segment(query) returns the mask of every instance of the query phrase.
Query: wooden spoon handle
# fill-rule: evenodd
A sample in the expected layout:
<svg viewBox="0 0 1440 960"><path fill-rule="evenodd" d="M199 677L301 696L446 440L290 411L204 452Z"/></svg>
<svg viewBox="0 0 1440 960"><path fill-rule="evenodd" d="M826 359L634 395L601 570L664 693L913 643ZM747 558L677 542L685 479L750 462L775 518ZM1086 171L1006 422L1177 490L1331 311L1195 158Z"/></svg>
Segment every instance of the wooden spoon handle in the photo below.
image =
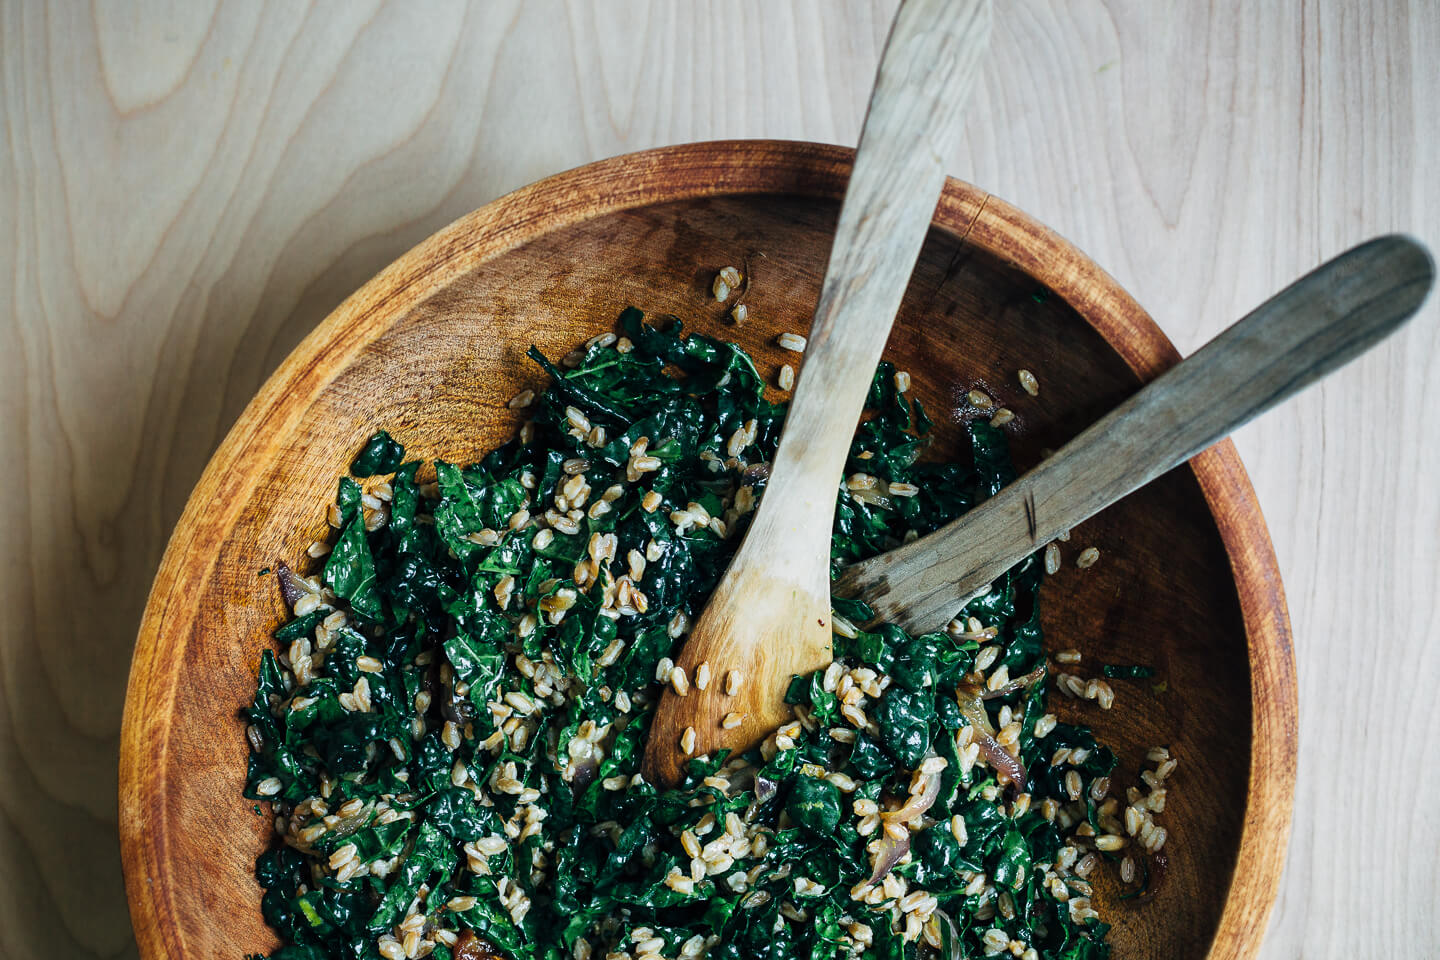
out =
<svg viewBox="0 0 1440 960"><path fill-rule="evenodd" d="M824 668L832 659L830 613L830 537L840 475L867 389L931 220L943 180L942 162L959 133L959 111L990 30L990 0L903 0L887 42L836 231L804 365L763 499L744 539L677 656L674 677L697 677L693 690L683 681L664 692L649 727L642 770L650 783L674 784L690 756L749 750L793 712L783 699L791 678ZM718 679L703 685L697 679L706 672Z"/></svg>
<svg viewBox="0 0 1440 960"><path fill-rule="evenodd" d="M991 29L991 0L905 0L897 14L882 58L839 219L799 381L776 458L774 474L787 482L774 484L765 499L779 501L765 514L789 517L788 528L814 528L828 540L835 489L866 394L934 212L945 178L943 162L960 138L962 111Z"/></svg>
<svg viewBox="0 0 1440 960"><path fill-rule="evenodd" d="M1261 413L1368 350L1415 314L1434 282L1434 263L1425 248L1410 237L1394 235L1370 240L1320 266L1251 312L1183 362L1170 369L999 494L935 533L846 570L834 588L835 594L866 599L878 617L918 632L937 629L952 617L960 603L1027 555L1125 495L1185 461Z"/></svg>

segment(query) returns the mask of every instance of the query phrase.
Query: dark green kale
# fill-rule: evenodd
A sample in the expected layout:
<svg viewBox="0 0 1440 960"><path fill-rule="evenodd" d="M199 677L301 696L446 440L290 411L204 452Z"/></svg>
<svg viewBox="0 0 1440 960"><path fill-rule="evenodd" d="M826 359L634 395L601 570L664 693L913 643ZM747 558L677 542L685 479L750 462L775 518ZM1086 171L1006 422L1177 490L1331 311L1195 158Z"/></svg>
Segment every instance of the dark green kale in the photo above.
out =
<svg viewBox="0 0 1440 960"><path fill-rule="evenodd" d="M1130 665L1102 664L1102 675L1109 678L1146 679L1152 678L1155 674L1154 668L1142 665Z"/></svg>
<svg viewBox="0 0 1440 960"><path fill-rule="evenodd" d="M624 338L598 338L557 366L533 347L528 354L554 381L533 407L528 431L468 467L437 460L433 477L383 430L355 458L338 490L339 532L315 582L281 571L296 617L274 633L279 649L262 654L254 703L245 712L252 748L245 797L273 803L285 841L257 861L264 917L285 943L270 960L403 957L410 931L442 960L475 937L512 960L559 960L660 942L664 955L850 958L864 923L868 957L916 960L934 937L964 956L985 956L997 936L1033 947L1041 960L1105 958L1105 925L1058 900L1050 879L1073 852L1065 819L1102 823L1094 803L1071 802L1072 771L1086 793L1116 762L1085 728L1058 723L1040 740L1034 733L1045 712L1043 684L985 701L986 720L1018 750L1029 779L1006 791L983 759L955 689L978 679L977 656L1019 678L1044 663L1038 596L1044 569L1031 557L966 606L952 630L915 637L887 624L864 631L874 614L861 602L836 599L835 665L790 685L799 720L742 757L695 758L681 787L662 791L638 776L662 659L673 657L747 528L785 419L751 360L739 347L625 310L618 323ZM925 459L932 423L885 363L877 370L845 470L876 482L838 491L832 557L835 570L944 525L1015 478L1003 433L980 420L968 426L970 452L954 464ZM894 889L929 892L920 928L896 911ZM882 874L872 878L890 829L908 838ZM1052 768L1057 747L1078 760Z"/></svg>
<svg viewBox="0 0 1440 960"><path fill-rule="evenodd" d="M376 475L394 473L404 461L405 449L399 442L394 440L387 431L381 430L372 437L351 464L351 473L357 477L366 477Z"/></svg>

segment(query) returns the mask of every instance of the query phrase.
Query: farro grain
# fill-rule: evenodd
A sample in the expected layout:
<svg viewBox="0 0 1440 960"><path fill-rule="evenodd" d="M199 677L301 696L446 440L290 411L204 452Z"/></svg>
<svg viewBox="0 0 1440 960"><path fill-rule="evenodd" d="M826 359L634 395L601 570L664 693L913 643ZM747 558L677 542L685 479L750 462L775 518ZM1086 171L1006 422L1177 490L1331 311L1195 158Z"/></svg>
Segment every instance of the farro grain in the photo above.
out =
<svg viewBox="0 0 1440 960"><path fill-rule="evenodd" d="M547 718L534 718L535 711L573 703L582 692L614 707L618 715L630 714L633 695L640 710L654 706L656 689L619 690L617 675L597 679L598 689L578 680L548 649L531 660L518 650L518 641L506 651L530 696L504 686L491 693L489 716L500 727L478 747L484 752L473 754L474 770L484 771L485 782L475 782L468 752L451 758L450 781L484 807L499 793L516 798L515 817L498 822L493 840L501 853L507 849L505 837L519 843L542 834L546 787L527 787L514 760L497 765L506 750L519 754L539 735ZM504 575L493 589L499 610L507 611L517 637L533 635L540 615L555 625L577 601L594 600L597 615L612 621L644 614L650 601L638 585L663 554L664 543L652 539L642 548L628 542L622 569L615 557L619 542L614 534L591 535L586 556L564 562L577 590L552 579L541 585L539 602L524 599L524 576ZM1159 849L1166 836L1147 811L1164 809L1164 781L1176 766L1162 750L1150 760L1157 765L1142 778L1150 791L1147 796L1136 792L1127 805L1107 796L1108 777L1084 777L1075 769L1064 772L1065 791L1073 799L1063 807L1053 797L1035 801L1041 815L1058 826L1080 849L1069 846L1069 866L1091 870L1097 861L1091 850L1109 852L1127 847L1126 835L1134 836L1136 849ZM713 810L680 839L689 863L683 861L664 878L668 888L692 896L698 881L711 876L720 884L717 895L728 889L752 910L770 894L752 889L758 879L735 862L764 858L768 829L738 816L741 811L725 814L725 832L716 833L717 816ZM510 529L527 531L535 549L549 548L558 536L575 535L586 517L596 521L622 506L618 501L627 494L625 483L614 483L601 495L591 490L587 477L593 462L586 456L571 456L562 464L563 484L552 492L553 505L539 498L540 479L527 470L519 482L530 493L507 522ZM755 505L753 487L737 474L748 465L740 457L764 458L764 443L756 451L757 424L752 420L730 431L721 451L707 450L701 456L702 468L716 475L710 483L723 506L712 513L696 502L674 503L665 508L679 534L710 529L724 538ZM874 885L858 884L851 894L862 903L856 910L898 908L899 914L889 931L909 942L921 941L939 947L943 930L932 914L938 905L936 897L921 888L909 889L904 878L893 872ZM835 742L854 743L859 729L876 737L878 728L866 713L891 685L890 678L867 668L836 662L821 677L826 690L836 696L845 725L829 729L828 734ZM475 906L475 899L459 893L439 908L425 903L429 888L422 885L401 926L381 935L373 947L382 955L424 956L441 945L453 945L457 932L430 924L426 918L447 909L461 913ZM316 579L306 609L321 609L341 619L316 630L313 637L292 644L281 662L290 666L283 697L274 697L276 712L306 701L290 692L303 685L309 672L324 678L325 655L336 643L330 634L345 625L341 602ZM587 765L605 760L614 743L609 737L610 726L586 720L557 758L553 736L548 750L564 780L573 781ZM990 691L998 691L1008 684L1010 668L997 663L1007 649L995 642L998 630L973 619L953 621L947 630L952 638L981 644L975 663ZM916 484L881 479L890 475L880 460L871 460L873 473L854 473L845 484L855 499L883 509L897 510L899 498L916 496L920 491ZM642 927L629 931L629 945L622 942L609 951L614 960L659 957L667 942L674 942L682 957L698 957L719 944L698 935L682 941ZM530 900L520 885L529 869L530 884L544 884L553 846L534 847L530 864L519 864L520 876L498 877L500 903L517 923L530 909ZM823 712L801 702L795 710L796 720L779 728L761 747L764 758L801 746L813 747L817 729L824 744ZM987 876L966 871L962 879L973 896L986 895L968 919L983 924L991 917L1014 918L1017 910L1011 892L996 889ZM852 803L858 832L871 838L880 831L898 841L911 839L906 823L881 815L881 804L861 796ZM319 811L310 827L305 824L311 808L277 801L278 828L298 837L306 829L306 845L320 840L330 828L320 817L335 817ZM657 664L656 679L684 696L691 681L699 691L708 689L712 671L709 663L700 663L691 679L667 657ZM1022 733L1022 713L1012 702L991 706L1000 746L1018 754ZM604 428L590 422L583 411L569 406L561 431L597 450L606 444ZM1089 696L1107 710L1114 698L1109 685L1099 680L1086 681L1063 672L1055 678L1056 687L1071 695ZM837 790L850 795L861 786L851 774L808 759L814 754L799 758L801 775L824 779ZM383 879L399 867L400 856L368 862L354 855L332 869L337 877L371 875ZM623 456L626 480L633 483L662 466L658 458L648 453L649 438L640 438L631 444L628 458ZM745 760L732 757L703 783L723 796L731 794L732 775L739 791L746 790ZM956 760L967 783L976 764L984 766L974 732L968 725L955 733ZM1022 793L1009 800L992 782L984 785L975 797L1000 806L1002 814L1019 818L1031 809L1031 796ZM603 928L593 928L575 942L574 960L601 955L628 924L606 934ZM1069 887L1051 871L1043 882L1058 881L1074 917L1093 916L1088 885L1072 879ZM376 808L377 823L416 819L417 814L404 806L416 802L412 793L388 796ZM367 521L378 526L387 521L394 490L382 491L377 484L363 493ZM434 705L428 692L414 697L415 716L401 716L418 742L426 733L425 716ZM473 724L465 722L463 732L455 722L439 720L442 741L453 750L476 737ZM946 762L934 756L907 773L912 796L924 791L927 780ZM978 389L968 398L973 406L992 412L991 423L1001 427L1015 415ZM615 635L593 663L604 670L624 660L627 644ZM856 947L873 942L874 929L851 918L842 918L841 927ZM607 792L618 793L644 784L639 774L606 776L600 784ZM371 707L369 683L339 695L346 709L361 710ZM493 875L478 844L465 844L464 855L472 873ZM823 895L825 888L808 876L799 876L792 883L795 899ZM441 660L442 680L458 699L466 697L468 685ZM677 642L688 630L688 618L679 610L667 621L666 634ZM832 630L841 638L854 639L861 635L850 619L832 614ZM647 513L660 509L664 498L656 491L630 491ZM1042 740L1056 728L1055 714L1044 714L1027 731ZM777 905L781 917L798 923L809 917L797 903L787 900ZM413 749L400 741L403 737L371 745L370 752L387 747L401 761ZM362 674L382 673L384 664L376 657L362 656L352 661ZM1035 951L1006 935L1002 948L1016 956L1035 960ZM1056 750L1054 763L1083 764L1087 750ZM950 835L963 845L969 839L963 816L949 819ZM1045 550L1045 569L1053 574L1060 568L1060 547L1050 543ZM615 844L624 830L624 824L608 821L594 828ZM495 547L502 536L489 529L467 537L479 545ZM724 690L733 697L739 692L741 677L736 669L725 672ZM782 347L803 352L806 338L788 333L778 339ZM611 333L592 339L592 345L613 344L621 352L630 342ZM698 736L692 726L680 736L682 750L693 756ZM794 387L794 369L788 364L781 366L777 381L783 390ZM734 729L745 722L744 715L732 710L720 722L722 729ZM910 375L901 370L893 376L897 394L910 391ZM1033 376L1022 370L1021 384L1032 397L1039 392ZM717 277L729 296L736 292L740 277ZM1133 856L1125 856L1119 870L1132 880L1136 870ZM1087 818L1079 798L1087 795L1101 806ZM888 545L912 539L916 530L899 528ZM728 312L737 322L745 319L748 308L738 301ZM715 801L714 795L692 798L691 807ZM422 491L432 501L440 494L431 482ZM1071 661L1063 650L1054 656L1059 663L1078 662L1078 652ZM329 797L333 784L322 779L321 793ZM409 781L409 770L396 770L396 780ZM1056 857L1055 870L1068 873L1062 857ZM586 451L586 446L565 444L566 452ZM669 450L670 439L663 437L655 442ZM1036 863L1035 871L1049 871L1050 864ZM433 522L433 516L421 515L415 523ZM872 451L863 450L856 459L872 458ZM893 810L900 801L889 797L885 802ZM536 436L534 425L526 423L523 429ZM428 649L422 655L428 662L436 653ZM280 792L279 778L273 778L275 794ZM872 855L879 840L870 839ZM547 422L550 407L538 422ZM562 577L558 565L552 573ZM783 864L787 877L791 864Z"/></svg>
<svg viewBox="0 0 1440 960"><path fill-rule="evenodd" d="M1046 573L1052 575L1058 572L1061 566L1061 555L1059 546L1052 542L1045 547L1044 552L1044 568Z"/></svg>
<svg viewBox="0 0 1440 960"><path fill-rule="evenodd" d="M989 669L998 657L1000 652L1000 646L992 644L983 647L978 651L975 661L975 670L982 672Z"/></svg>
<svg viewBox="0 0 1440 960"><path fill-rule="evenodd" d="M1095 699L1102 710L1110 710L1113 706L1115 695L1111 686L1105 681L1101 680L1096 682L1096 694Z"/></svg>
<svg viewBox="0 0 1440 960"><path fill-rule="evenodd" d="M1056 715L1052 713L1046 713L1036 720L1033 732L1035 739L1043 739L1053 731L1058 721Z"/></svg>

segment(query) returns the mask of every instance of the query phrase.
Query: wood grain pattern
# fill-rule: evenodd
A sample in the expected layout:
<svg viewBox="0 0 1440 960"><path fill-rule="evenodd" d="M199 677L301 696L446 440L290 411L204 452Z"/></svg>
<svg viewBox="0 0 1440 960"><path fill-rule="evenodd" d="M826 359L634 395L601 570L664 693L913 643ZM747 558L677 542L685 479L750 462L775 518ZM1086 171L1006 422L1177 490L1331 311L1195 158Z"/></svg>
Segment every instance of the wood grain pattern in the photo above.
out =
<svg viewBox="0 0 1440 960"><path fill-rule="evenodd" d="M868 602L877 621L900 624L913 634L943 629L959 603L985 589L1007 569L1122 498L1363 353L1411 319L1432 289L1436 267L1427 249L1405 235L1389 235L1362 243L1296 280L1175 367L1165 372L986 502L931 535L847 568L833 586L836 593Z"/></svg>
<svg viewBox="0 0 1440 960"><path fill-rule="evenodd" d="M6 576L0 582L0 956L134 957L115 836L115 759L126 669L145 594L170 529L211 451L258 385L312 326L372 274L433 230L513 187L589 160L665 143L740 135L854 142L893 2L664 3L528 2L401 4L82 4L2 0L0 13L0 447L11 454L11 509L0 514ZM1137 0L1019 0L1000 19L950 170L1021 206L1084 248L1147 306L1182 351L1193 349L1289 279L1367 235L1394 230L1440 236L1440 77L1432 67L1440 20L1429 1L1153 4ZM1440 768L1416 759L1440 734L1424 678L1436 676L1439 504L1430 489L1440 461L1440 326L1432 305L1394 342L1236 438L1268 518L1293 609L1303 722L1294 839L1263 957L1375 958L1440 951L1440 886L1432 862L1440 828L1424 804L1396 800L1354 772L1353 757L1404 775L1408 798L1440 790ZM1202 487L1234 481L1201 473Z"/></svg>
<svg viewBox="0 0 1440 960"><path fill-rule="evenodd" d="M738 670L746 678L737 697L720 684L705 690L662 693L645 746L642 773L651 783L677 785L690 755L749 750L794 714L784 700L791 678L825 668L831 661L830 559L835 497L873 372L886 344L946 180L943 160L959 144L962 112L989 41L993 16L991 0L903 0L885 45L835 229L820 290L797 383L764 498L731 565L697 619L676 664L691 677L704 665L719 678ZM737 726L721 726L721 718L733 711L743 719ZM971 223L956 224L962 234Z"/></svg>

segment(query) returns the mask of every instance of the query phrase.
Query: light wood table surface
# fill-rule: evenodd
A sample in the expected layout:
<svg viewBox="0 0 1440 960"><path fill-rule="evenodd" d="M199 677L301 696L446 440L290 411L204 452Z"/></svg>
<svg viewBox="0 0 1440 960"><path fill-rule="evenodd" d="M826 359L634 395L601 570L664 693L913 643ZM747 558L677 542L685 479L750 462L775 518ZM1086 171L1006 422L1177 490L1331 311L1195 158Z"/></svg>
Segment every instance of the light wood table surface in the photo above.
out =
<svg viewBox="0 0 1440 960"><path fill-rule="evenodd" d="M0 0L0 451L8 478L0 532L0 958L134 956L119 867L115 799L118 730L134 631L167 535L207 457L256 387L304 334L377 269L450 220L525 182L601 157L677 141L747 136L853 143L894 0L391 3L101 2ZM993 45L966 113L967 139L949 169L1049 223L1115 274L1187 353L1294 276L1361 239L1398 228L1440 245L1440 5L1429 1L1019 0L998 5ZM1440 716L1433 688L1440 675L1440 307L1432 302L1403 335L1236 437L1270 524L1290 600L1301 684L1301 769L1287 870L1262 957L1315 959L1440 956Z"/></svg>

